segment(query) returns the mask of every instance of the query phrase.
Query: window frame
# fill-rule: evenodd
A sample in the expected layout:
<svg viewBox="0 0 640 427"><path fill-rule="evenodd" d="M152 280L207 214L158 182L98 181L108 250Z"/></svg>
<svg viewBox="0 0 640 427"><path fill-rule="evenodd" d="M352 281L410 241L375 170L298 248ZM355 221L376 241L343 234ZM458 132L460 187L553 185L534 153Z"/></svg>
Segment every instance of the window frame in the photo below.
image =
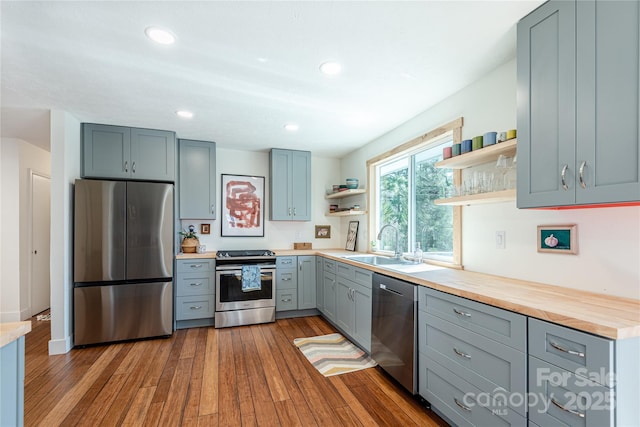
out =
<svg viewBox="0 0 640 427"><path fill-rule="evenodd" d="M366 162L367 170L367 187L369 188L368 201L369 210L367 247L369 252L372 252L371 242L375 240L380 226L377 222L378 215L377 206L378 192L376 170L379 165L391 161L395 158L405 157L423 148L440 141L444 138L450 137L454 143L460 143L462 139L463 118L460 117L392 149L370 159ZM424 259L426 263L462 269L462 207L453 205L453 261L449 262L430 259ZM452 171L454 185L460 185L462 176L462 170L456 169ZM411 215L416 215L412 211Z"/></svg>

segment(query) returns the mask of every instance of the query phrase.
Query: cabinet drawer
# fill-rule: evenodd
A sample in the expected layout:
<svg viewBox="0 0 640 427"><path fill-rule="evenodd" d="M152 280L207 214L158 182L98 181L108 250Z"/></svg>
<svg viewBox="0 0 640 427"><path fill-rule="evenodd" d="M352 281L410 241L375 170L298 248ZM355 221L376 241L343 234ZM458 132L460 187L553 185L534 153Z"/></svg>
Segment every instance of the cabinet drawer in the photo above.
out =
<svg viewBox="0 0 640 427"><path fill-rule="evenodd" d="M419 287L419 309L486 337L510 346L522 352L526 352L527 337L526 332L526 317L522 315L431 289L424 287Z"/></svg>
<svg viewBox="0 0 640 427"><path fill-rule="evenodd" d="M336 275L347 279L353 281L355 278L355 267L351 266L351 265L339 262L337 263L336 264Z"/></svg>
<svg viewBox="0 0 640 427"><path fill-rule="evenodd" d="M448 367L459 376L484 392L493 392L498 388L503 388L505 393L519 393L524 396L526 389L526 354L503 344L489 340L475 333L441 319L428 313L419 312L419 352L424 354L431 360ZM526 415L525 401L519 407L511 406L519 413Z"/></svg>
<svg viewBox="0 0 640 427"><path fill-rule="evenodd" d="M372 288L372 280L373 272L369 270L361 268L354 267L354 280L355 282L364 286L370 289Z"/></svg>
<svg viewBox="0 0 640 427"><path fill-rule="evenodd" d="M209 318L214 316L215 299L213 295L205 295L201 296L190 296L176 297L176 320L185 320L205 318Z"/></svg>
<svg viewBox="0 0 640 427"><path fill-rule="evenodd" d="M276 268L296 268L297 257L295 256L280 256L276 258Z"/></svg>
<svg viewBox="0 0 640 427"><path fill-rule="evenodd" d="M177 260L177 273L183 273L202 272L204 271L211 272L215 272L215 259L193 259L191 260Z"/></svg>
<svg viewBox="0 0 640 427"><path fill-rule="evenodd" d="M210 275L197 273L184 273L177 276L177 284L176 295L179 296L205 295L214 294L215 290L215 277L212 272Z"/></svg>
<svg viewBox="0 0 640 427"><path fill-rule="evenodd" d="M283 290L281 289L276 291L276 311L297 310L297 289L287 289Z"/></svg>
<svg viewBox="0 0 640 427"><path fill-rule="evenodd" d="M529 416L532 421L542 426L570 426L603 427L615 425L614 414L615 401L612 389L600 385L534 357L529 357L529 389L530 401Z"/></svg>
<svg viewBox="0 0 640 427"><path fill-rule="evenodd" d="M458 426L517 426L524 427L528 424L526 418L504 405L500 405L507 397L494 399L488 398L486 394L442 366L430 360L421 353L419 361L419 394L430 402L433 407ZM496 406L483 406L489 404L496 404Z"/></svg>
<svg viewBox="0 0 640 427"><path fill-rule="evenodd" d="M276 270L276 290L285 289L297 289L297 269L288 269L284 269Z"/></svg>
<svg viewBox="0 0 640 427"><path fill-rule="evenodd" d="M332 260L327 259L323 259L323 267L324 271L332 273L335 273L336 271L336 266L337 262Z"/></svg>
<svg viewBox="0 0 640 427"><path fill-rule="evenodd" d="M535 319L529 318L529 354L578 375L590 378L589 373L599 373L604 367L605 375L598 375L605 380L614 372L613 361L614 341ZM601 384L611 387L613 384Z"/></svg>

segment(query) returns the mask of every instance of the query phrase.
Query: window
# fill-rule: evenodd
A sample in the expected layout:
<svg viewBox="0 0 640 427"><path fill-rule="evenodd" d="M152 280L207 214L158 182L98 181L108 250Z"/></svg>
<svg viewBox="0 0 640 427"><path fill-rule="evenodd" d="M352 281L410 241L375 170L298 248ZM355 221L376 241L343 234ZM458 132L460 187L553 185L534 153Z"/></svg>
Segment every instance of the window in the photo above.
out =
<svg viewBox="0 0 640 427"><path fill-rule="evenodd" d="M445 198L459 178L452 169L435 168L434 164L442 159L442 147L451 146L461 132L450 129L431 138L424 138L408 143L388 154L369 161L369 171L373 185L371 205L373 207L370 220L372 244L376 242L376 250L392 254L398 249L403 253L412 254L418 244L422 249L424 259L452 264L460 264L459 245L455 243L459 236L460 207L436 205L435 200ZM387 223L393 226L384 229L378 241L377 234ZM398 241L393 228L397 229Z"/></svg>

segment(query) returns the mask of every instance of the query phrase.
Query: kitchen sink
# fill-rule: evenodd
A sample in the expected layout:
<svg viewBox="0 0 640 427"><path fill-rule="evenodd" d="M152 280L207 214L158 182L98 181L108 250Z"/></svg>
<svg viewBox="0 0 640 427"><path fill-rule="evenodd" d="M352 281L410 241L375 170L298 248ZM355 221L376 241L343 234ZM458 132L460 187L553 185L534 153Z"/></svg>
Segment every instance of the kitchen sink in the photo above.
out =
<svg viewBox="0 0 640 427"><path fill-rule="evenodd" d="M398 265L410 265L415 264L414 262L402 259L391 258L382 256L368 255L355 255L353 256L347 256L344 258L354 261L360 262L371 265L387 266Z"/></svg>

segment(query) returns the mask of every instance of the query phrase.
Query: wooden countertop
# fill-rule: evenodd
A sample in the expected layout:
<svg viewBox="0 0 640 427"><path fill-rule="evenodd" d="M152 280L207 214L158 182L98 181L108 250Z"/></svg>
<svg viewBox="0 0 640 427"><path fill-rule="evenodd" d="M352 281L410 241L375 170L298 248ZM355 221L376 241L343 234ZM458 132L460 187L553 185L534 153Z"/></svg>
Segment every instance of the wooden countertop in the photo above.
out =
<svg viewBox="0 0 640 427"><path fill-rule="evenodd" d="M24 321L20 322L16 322L0 323L0 348L1 348L25 335L31 331L31 321Z"/></svg>
<svg viewBox="0 0 640 427"><path fill-rule="evenodd" d="M408 268L403 272L366 264L346 259L345 256L359 254L341 249L326 249L294 250L275 250L277 256L318 255L441 291L575 329L613 339L640 337L640 300L619 297L492 275L427 265ZM215 258L215 252L203 254L178 254L177 259L202 258Z"/></svg>

